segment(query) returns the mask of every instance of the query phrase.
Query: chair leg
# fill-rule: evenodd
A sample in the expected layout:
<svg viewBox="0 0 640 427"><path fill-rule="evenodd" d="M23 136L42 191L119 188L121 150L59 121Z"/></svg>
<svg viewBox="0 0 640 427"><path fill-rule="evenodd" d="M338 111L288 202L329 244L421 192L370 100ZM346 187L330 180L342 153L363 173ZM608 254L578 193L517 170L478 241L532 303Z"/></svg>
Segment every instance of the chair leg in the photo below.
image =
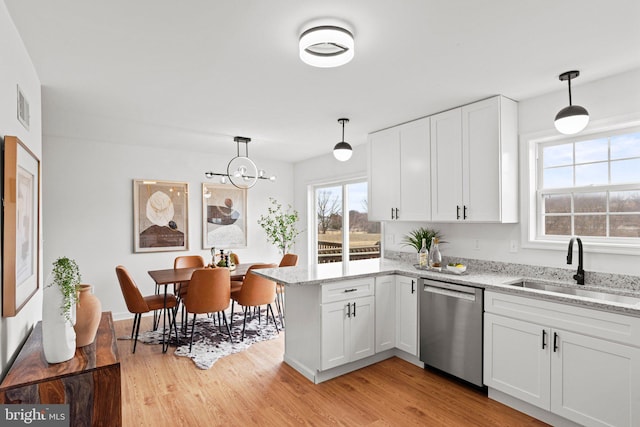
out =
<svg viewBox="0 0 640 427"><path fill-rule="evenodd" d="M137 313L134 317L134 324L136 327L134 342L133 349L132 353L135 353L136 348L137 340L139 333L140 326L141 320L141 313ZM136 319L137 317L137 321L136 323Z"/></svg>
<svg viewBox="0 0 640 427"><path fill-rule="evenodd" d="M192 329L190 343L189 351L191 354L192 349L193 337L195 329L196 313L194 313L192 323Z"/></svg>
<svg viewBox="0 0 640 427"><path fill-rule="evenodd" d="M276 301L276 306L278 311L281 325L284 325L283 318L283 301L281 301L283 294L281 293L277 293L275 303Z"/></svg>
<svg viewBox="0 0 640 427"><path fill-rule="evenodd" d="M244 317L242 333L241 340L244 341L245 334L246 322L247 314L249 314L249 307L245 307L244 310Z"/></svg>
<svg viewBox="0 0 640 427"><path fill-rule="evenodd" d="M267 314L268 316L268 312L271 311L272 319L273 317L274 324L278 333L281 331L279 329L277 323L275 320L275 316L271 304L268 304L267 307Z"/></svg>
<svg viewBox="0 0 640 427"><path fill-rule="evenodd" d="M231 308L230 319L231 325L233 322L234 310L234 306L235 300L232 299L231 302Z"/></svg>
<svg viewBox="0 0 640 427"><path fill-rule="evenodd" d="M223 310L222 314L222 318L227 329L227 330L229 337L230 342L233 343L232 337L229 325L226 318L225 312Z"/></svg>

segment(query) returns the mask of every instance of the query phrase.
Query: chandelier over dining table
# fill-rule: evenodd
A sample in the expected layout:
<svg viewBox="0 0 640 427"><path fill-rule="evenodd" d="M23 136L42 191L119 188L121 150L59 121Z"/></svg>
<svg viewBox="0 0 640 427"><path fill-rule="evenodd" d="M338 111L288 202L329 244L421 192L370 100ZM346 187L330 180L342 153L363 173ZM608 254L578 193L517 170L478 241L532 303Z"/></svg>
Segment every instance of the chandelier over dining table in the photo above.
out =
<svg viewBox="0 0 640 427"><path fill-rule="evenodd" d="M262 169L258 169L255 163L249 158L248 151L248 144L252 138L237 136L233 138L237 145L237 156L231 159L228 164L226 173L209 171L205 173L206 178L210 179L216 176L220 176L220 183L225 184L229 182L239 189L247 189L253 187L259 179L268 180L274 182L277 176L273 175L268 176L266 172ZM240 144L244 144L244 155L240 155Z"/></svg>

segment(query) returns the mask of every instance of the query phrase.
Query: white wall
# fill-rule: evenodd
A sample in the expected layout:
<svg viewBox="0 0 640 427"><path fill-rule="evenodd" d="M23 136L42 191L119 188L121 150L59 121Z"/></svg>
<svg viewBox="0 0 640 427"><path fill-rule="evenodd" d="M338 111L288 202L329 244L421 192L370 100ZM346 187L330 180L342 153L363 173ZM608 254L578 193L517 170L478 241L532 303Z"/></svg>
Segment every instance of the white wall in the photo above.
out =
<svg viewBox="0 0 640 427"><path fill-rule="evenodd" d="M202 249L202 205L201 186L203 182L218 183L203 176L206 170L224 171L231 156L226 154L218 156L212 151L206 153L183 151L179 146L174 150L128 145L114 142L99 142L84 138L74 138L72 124L66 129L67 137L44 135L43 147L46 166L43 171L44 261L45 278L50 272L52 262L61 255L76 259L81 270L83 282L94 285L94 292L101 302L103 311L112 311L115 319L129 317L115 273L115 266L121 264L128 268L144 294L153 294L155 285L146 271L155 269L172 268L174 257L188 253L201 255L210 261L210 251ZM133 253L133 179L150 179L189 182L189 251L173 252ZM257 165L278 177L276 182L261 181L248 191L247 249L234 249L242 262L280 262L278 249L267 243L264 232L257 222L259 216L267 211L270 196L284 203L293 203L293 165L286 163L252 157Z"/></svg>
<svg viewBox="0 0 640 427"><path fill-rule="evenodd" d="M567 242L546 250L522 248L521 234L522 220L520 224L429 224L434 227L441 230L447 243L440 247L444 255L563 268L576 268L566 266ZM577 83L571 86L574 104L582 105L589 111L591 123L612 118L640 113L640 68L622 74L581 85ZM557 112L568 104L568 92L564 85L562 90L534 98L519 101L519 110L520 158L526 154L523 144L522 135L541 132L553 132L553 120ZM585 245L584 267L586 271L639 275L637 264L637 255L619 255L595 253ZM410 252L410 248L402 247L399 243L404 235L416 227L427 224L394 222L385 224L385 248ZM519 250L515 253L510 252L510 241L515 241ZM524 174L529 172L520 169L520 180L522 184ZM475 240L479 240L479 249L475 249ZM521 201L523 196L521 188Z"/></svg>
<svg viewBox="0 0 640 427"><path fill-rule="evenodd" d="M4 2L0 2L0 138L9 135L18 137L38 158L42 159L41 153L42 147L40 82L34 67L18 33L9 15ZM42 293L41 289L21 310L15 317L5 318L0 318L0 379L6 374L9 364L35 324L41 317ZM16 108L17 86L18 84L30 104L30 130L25 129L17 119ZM40 267L40 286L42 287L42 271ZM42 262L42 244L40 258Z"/></svg>

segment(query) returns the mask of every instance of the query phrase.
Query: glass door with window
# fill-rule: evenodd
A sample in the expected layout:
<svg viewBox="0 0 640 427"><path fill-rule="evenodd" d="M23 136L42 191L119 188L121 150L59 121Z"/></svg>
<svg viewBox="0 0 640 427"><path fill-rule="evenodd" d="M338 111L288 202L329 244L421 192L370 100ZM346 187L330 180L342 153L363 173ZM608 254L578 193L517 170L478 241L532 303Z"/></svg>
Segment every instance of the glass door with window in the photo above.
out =
<svg viewBox="0 0 640 427"><path fill-rule="evenodd" d="M325 186L314 187L314 196L316 211L316 239L317 245L316 254L318 263L339 262L380 257L381 222L370 222L368 218L367 181L339 183ZM348 248L347 252L343 248Z"/></svg>

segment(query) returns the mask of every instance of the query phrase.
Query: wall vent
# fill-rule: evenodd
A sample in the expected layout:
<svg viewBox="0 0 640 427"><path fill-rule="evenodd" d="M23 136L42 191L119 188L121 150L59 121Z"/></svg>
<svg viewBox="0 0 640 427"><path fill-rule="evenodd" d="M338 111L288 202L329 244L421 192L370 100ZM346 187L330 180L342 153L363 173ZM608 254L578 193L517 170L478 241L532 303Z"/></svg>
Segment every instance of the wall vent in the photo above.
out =
<svg viewBox="0 0 640 427"><path fill-rule="evenodd" d="M29 103L21 90L19 86L17 86L17 118L28 131L29 129L30 113L29 107Z"/></svg>

